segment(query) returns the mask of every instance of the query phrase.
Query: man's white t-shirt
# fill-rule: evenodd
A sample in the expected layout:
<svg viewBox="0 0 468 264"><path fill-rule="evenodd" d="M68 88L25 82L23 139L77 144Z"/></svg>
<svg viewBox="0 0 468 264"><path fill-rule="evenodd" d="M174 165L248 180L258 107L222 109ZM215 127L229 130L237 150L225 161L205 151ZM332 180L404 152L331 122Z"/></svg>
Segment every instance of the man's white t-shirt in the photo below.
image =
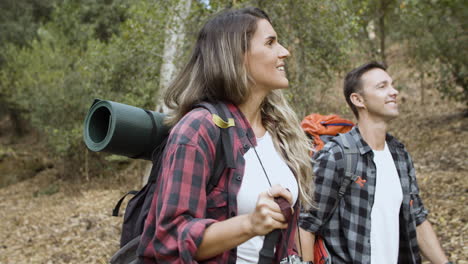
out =
<svg viewBox="0 0 468 264"><path fill-rule="evenodd" d="M245 170L240 189L237 196L237 201L238 215L247 214L252 213L255 209L256 204L259 194L270 189L270 186L253 148L250 148L244 156L245 160ZM256 150L271 182L272 185L279 184L283 187L291 191L294 204L298 196L298 187L297 182L292 172L286 163L278 153L275 148L270 134L267 132L262 138L257 138L257 143ZM263 245L264 236L256 236L245 242L237 247L237 264L258 263L259 252Z"/></svg>
<svg viewBox="0 0 468 264"><path fill-rule="evenodd" d="M398 262L399 240L399 214L403 196L400 180L393 159L386 143L383 151L374 151L374 161L376 168L376 184L374 202L371 213L371 264L395 264Z"/></svg>

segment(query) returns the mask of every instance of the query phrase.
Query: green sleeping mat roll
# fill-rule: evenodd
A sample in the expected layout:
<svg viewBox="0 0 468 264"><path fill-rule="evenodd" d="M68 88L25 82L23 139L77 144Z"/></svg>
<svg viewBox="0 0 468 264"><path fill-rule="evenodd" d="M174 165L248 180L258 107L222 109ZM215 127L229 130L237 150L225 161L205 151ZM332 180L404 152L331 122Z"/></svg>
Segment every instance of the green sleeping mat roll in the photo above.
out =
<svg viewBox="0 0 468 264"><path fill-rule="evenodd" d="M166 138L170 128L163 124L164 114L124 104L106 100L95 99L85 118L84 127L84 141L87 147L92 151L99 152L101 151L137 159L151 160L151 156L154 149Z"/></svg>

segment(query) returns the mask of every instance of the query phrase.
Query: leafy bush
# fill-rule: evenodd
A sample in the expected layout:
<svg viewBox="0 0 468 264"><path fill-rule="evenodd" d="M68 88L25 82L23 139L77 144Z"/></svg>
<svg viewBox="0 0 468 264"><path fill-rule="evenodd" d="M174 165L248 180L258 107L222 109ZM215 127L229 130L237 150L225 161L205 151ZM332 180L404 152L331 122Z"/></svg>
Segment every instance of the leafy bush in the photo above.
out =
<svg viewBox="0 0 468 264"><path fill-rule="evenodd" d="M85 115L94 98L108 99L146 108L154 107L154 95L157 90L162 36L159 30L162 26L163 16L151 3L141 3L128 10L132 15L119 26L120 33L105 41L93 37L95 30L90 24L80 24L81 20L60 24L63 20L81 17L77 15L66 18L63 14L54 13L53 20L38 29L38 38L32 41L29 48L24 48L11 44L6 46L6 62L0 73L0 92L10 102L14 102L35 127L42 131L53 153L67 161L80 167L83 160L82 126ZM65 4L56 9L56 12L72 9ZM78 41L72 45L71 41ZM67 25L73 25L70 29Z"/></svg>

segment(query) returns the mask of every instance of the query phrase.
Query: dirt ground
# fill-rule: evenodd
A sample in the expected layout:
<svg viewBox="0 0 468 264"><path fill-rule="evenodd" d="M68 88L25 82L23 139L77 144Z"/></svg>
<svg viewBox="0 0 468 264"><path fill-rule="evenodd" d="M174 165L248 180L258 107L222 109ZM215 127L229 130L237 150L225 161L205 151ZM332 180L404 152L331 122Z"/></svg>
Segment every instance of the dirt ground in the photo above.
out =
<svg viewBox="0 0 468 264"><path fill-rule="evenodd" d="M0 189L0 264L35 263L107 263L110 257L118 248L121 217L112 217L111 212L117 200L127 191L138 186L145 164L139 161L131 163L125 170L117 172L113 178L93 178L89 181L61 181L57 169L49 164L36 169L36 176ZM446 252L455 263L468 263L468 249L465 243L468 237L468 214L467 203L468 183L466 170L468 166L468 118L459 105L442 101L429 104L423 107L414 107L416 103L402 103L402 116L392 126L393 134L403 141L412 155L416 166L422 198L430 212L429 219L436 231ZM3 151L0 155L0 169L9 158L22 155L15 148L2 145Z"/></svg>

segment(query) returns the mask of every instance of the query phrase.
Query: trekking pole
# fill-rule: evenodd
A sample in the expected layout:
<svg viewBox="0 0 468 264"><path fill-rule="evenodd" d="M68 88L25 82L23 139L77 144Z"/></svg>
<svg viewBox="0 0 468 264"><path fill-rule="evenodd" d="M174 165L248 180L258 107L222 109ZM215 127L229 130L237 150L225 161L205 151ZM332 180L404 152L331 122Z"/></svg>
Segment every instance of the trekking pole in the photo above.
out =
<svg viewBox="0 0 468 264"><path fill-rule="evenodd" d="M265 236L264 242L259 254L259 260L258 264L269 264L273 263L275 254L274 249L280 237L281 233L281 229L276 229L271 232ZM274 198L275 202L279 205L282 212L287 222L289 222L292 216L292 211L291 207L289 203L285 198L281 197ZM287 245L285 244L284 245L287 250ZM283 239L283 243L286 243L284 240Z"/></svg>

